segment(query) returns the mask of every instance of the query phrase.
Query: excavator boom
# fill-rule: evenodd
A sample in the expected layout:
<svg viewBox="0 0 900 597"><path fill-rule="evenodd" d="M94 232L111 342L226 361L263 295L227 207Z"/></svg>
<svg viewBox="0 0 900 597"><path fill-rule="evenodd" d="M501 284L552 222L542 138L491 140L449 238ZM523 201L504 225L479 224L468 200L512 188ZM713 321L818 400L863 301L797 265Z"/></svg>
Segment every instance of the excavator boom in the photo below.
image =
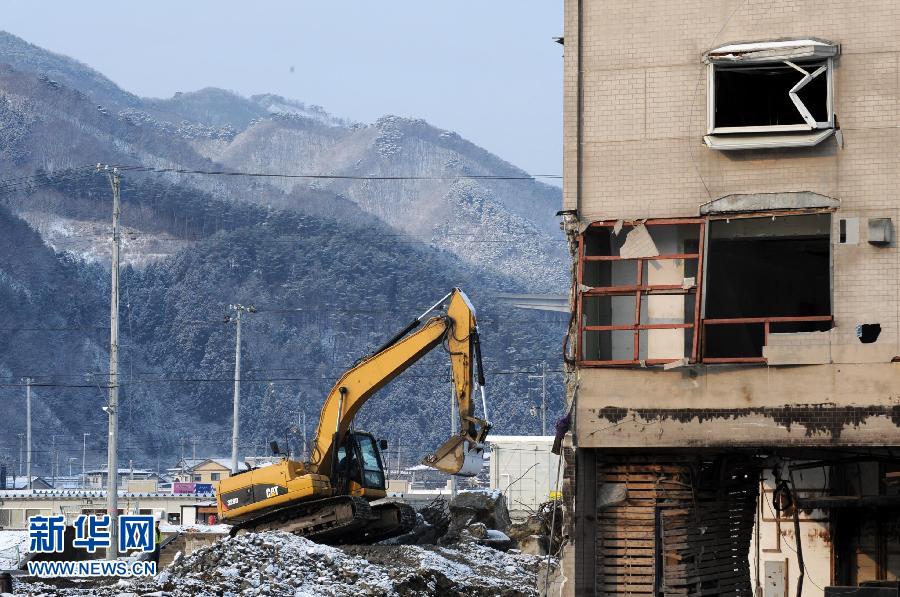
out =
<svg viewBox="0 0 900 597"><path fill-rule="evenodd" d="M480 362L480 350L474 306L460 289L455 289L430 309L415 320L376 352L345 372L330 391L322 409L311 450L310 467L316 473L331 477L336 463L336 447L341 445L357 412L372 395L440 344L448 351L452 367L454 388L460 420L460 433L447 441L432 455L425 459L424 463L449 474L472 476L480 472L482 464L483 440L490 428L490 422L474 417L474 404L472 400L473 380L476 363L480 385L483 389L484 377ZM430 318L420 329L415 329L425 316L448 298L447 313Z"/></svg>

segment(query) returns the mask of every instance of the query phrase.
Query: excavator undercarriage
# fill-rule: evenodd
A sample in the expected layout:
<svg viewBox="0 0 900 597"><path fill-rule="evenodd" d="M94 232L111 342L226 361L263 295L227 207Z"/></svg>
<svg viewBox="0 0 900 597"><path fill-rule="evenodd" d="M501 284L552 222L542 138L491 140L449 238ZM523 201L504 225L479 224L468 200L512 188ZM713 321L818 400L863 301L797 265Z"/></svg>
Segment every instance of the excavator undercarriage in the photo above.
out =
<svg viewBox="0 0 900 597"><path fill-rule="evenodd" d="M412 507L401 502L386 501L370 503L365 498L354 496L339 496L331 498L296 503L270 511L232 526L231 535L270 530L280 530L311 539L321 543L336 544L348 543L368 544L404 534L412 530L416 523L416 513Z"/></svg>

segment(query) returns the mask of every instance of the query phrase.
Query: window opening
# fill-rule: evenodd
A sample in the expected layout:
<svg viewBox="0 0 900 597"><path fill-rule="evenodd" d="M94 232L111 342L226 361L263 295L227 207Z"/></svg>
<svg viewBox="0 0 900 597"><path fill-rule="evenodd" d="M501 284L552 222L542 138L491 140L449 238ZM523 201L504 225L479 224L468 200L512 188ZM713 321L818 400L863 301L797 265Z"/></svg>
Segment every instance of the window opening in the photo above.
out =
<svg viewBox="0 0 900 597"><path fill-rule="evenodd" d="M714 66L714 132L728 132L732 129L744 129L748 127L767 127L808 129L830 127L827 73L827 63L823 62L801 65L785 61L780 63L746 66Z"/></svg>
<svg viewBox="0 0 900 597"><path fill-rule="evenodd" d="M695 362L697 354L699 304L696 293L700 283L700 261L702 253L704 221L699 219L653 220L644 223L598 222L589 227L581 238L579 268L579 360L585 365L605 365L662 364L685 359Z"/></svg>
<svg viewBox="0 0 900 597"><path fill-rule="evenodd" d="M787 41L738 44L723 46L707 53L704 58L708 65L708 133L703 140L709 147L720 150L762 149L777 147L813 147L835 134L833 90L834 57L840 52L837 45L818 40L808 39Z"/></svg>
<svg viewBox="0 0 900 597"><path fill-rule="evenodd" d="M770 333L826 331L832 328L830 278L830 214L811 214L797 216L718 219L709 222L709 242L706 265L705 311L702 342L704 362L764 362L763 349Z"/></svg>
<svg viewBox="0 0 900 597"><path fill-rule="evenodd" d="M385 479L381 462L373 438L367 435L357 434L356 437L358 444L362 467L364 481L363 486L368 488L383 489L385 486Z"/></svg>

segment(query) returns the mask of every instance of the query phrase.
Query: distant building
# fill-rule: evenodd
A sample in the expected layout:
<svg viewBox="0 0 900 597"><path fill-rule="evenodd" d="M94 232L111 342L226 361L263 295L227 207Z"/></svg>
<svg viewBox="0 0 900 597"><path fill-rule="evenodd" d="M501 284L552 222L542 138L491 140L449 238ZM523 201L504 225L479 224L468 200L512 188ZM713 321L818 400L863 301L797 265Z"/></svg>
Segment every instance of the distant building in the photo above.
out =
<svg viewBox="0 0 900 597"><path fill-rule="evenodd" d="M105 490L83 490L69 491L49 489L45 490L0 492L0 530L27 530L27 521L30 516L64 514L69 525L81 514L105 514L107 502ZM209 494L136 493L120 491L118 505L121 513L133 514L160 515L161 519L170 524L194 524L207 522L211 503Z"/></svg>
<svg viewBox="0 0 900 597"><path fill-rule="evenodd" d="M8 476L6 480L6 490L23 490L28 488L28 478L23 476L17 477ZM36 476L32 476L32 489L51 489L52 485L47 480L42 477Z"/></svg>
<svg viewBox="0 0 900 597"><path fill-rule="evenodd" d="M167 471L174 481L179 482L208 483L216 483L231 476L231 458L200 458L198 459L182 459L175 468L171 468ZM239 467L241 471L249 470L250 466L247 462L240 462Z"/></svg>
<svg viewBox="0 0 900 597"><path fill-rule="evenodd" d="M123 486L126 480L158 479L159 475L155 471L148 469L126 468L118 468L119 486ZM107 487L108 478L108 469L106 467L85 471L86 483L87 487L99 489Z"/></svg>

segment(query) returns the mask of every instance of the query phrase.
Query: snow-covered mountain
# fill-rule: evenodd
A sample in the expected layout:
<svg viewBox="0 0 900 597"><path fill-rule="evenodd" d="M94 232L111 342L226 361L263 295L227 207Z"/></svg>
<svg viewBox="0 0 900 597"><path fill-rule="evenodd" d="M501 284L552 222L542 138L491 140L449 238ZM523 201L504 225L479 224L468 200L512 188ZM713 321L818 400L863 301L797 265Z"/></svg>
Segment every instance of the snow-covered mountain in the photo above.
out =
<svg viewBox="0 0 900 597"><path fill-rule="evenodd" d="M9 34L0 32L0 158L0 176L6 178L45 170L51 172L98 162L123 163L165 168L222 169L268 173L332 175L344 178L294 179L257 179L170 175L166 179L233 200L302 212L312 209L339 219L369 214L397 229L399 241L441 247L479 270L513 273L533 291L558 291L564 287L565 248L554 215L560 203L560 189L536 181L467 179L458 176L492 176L523 177L526 173L450 131L441 130L421 120L386 116L370 124L353 123L332 115L323 108L269 94L246 98L225 90L208 88L163 99L140 98L123 90L91 68L69 58L50 53ZM374 180L370 177L420 177L406 180ZM330 202L341 209L322 209ZM142 222L131 222L137 230Z"/></svg>

